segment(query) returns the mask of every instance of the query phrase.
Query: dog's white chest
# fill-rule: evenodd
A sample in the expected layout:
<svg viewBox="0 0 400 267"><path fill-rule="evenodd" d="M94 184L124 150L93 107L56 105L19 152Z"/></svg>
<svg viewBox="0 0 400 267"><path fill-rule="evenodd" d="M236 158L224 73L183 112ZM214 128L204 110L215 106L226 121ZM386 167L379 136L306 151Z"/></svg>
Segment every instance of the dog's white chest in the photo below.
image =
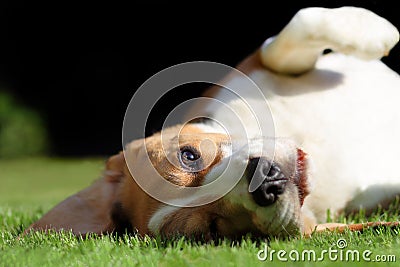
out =
<svg viewBox="0 0 400 267"><path fill-rule="evenodd" d="M230 96L223 90L215 97L228 105L239 114L249 136L254 137L275 131L275 137L286 137L292 139L310 155L314 166L313 180L314 188L312 193L305 203L319 219L323 220L327 208L338 211L344 208L353 198L357 198L355 202L348 205L369 207L389 195L399 191L400 179L398 174L400 143L398 139L400 135L400 77L379 61L363 61L352 57L339 54L330 54L322 57L313 71L297 77L275 75L263 69L256 70L249 74L265 95L272 113L274 130L270 125L262 125L267 131L260 131L259 122L263 120L263 116L270 116L265 111L265 100L251 98L246 88L240 88L236 95L245 97L241 100ZM213 114L213 118L224 123L229 123L231 115L223 112L215 105L210 105L207 110ZM227 83L241 84L240 79L236 78ZM362 194L368 189L368 198L364 199ZM238 132L242 131L243 125L237 125ZM376 192L369 192L376 187ZM236 124L229 127L234 129Z"/></svg>

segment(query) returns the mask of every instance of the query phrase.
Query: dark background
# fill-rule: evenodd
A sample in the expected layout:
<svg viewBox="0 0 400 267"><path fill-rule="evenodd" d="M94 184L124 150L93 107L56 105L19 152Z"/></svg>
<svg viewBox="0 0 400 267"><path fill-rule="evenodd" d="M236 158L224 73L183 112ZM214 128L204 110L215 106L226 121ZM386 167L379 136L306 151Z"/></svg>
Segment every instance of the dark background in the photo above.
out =
<svg viewBox="0 0 400 267"><path fill-rule="evenodd" d="M400 16L393 2L377 1L296 1L294 5L288 1L274 2L274 7L268 5L273 1L266 1L262 4L246 1L216 6L216 2L186 2L182 4L138 4L124 5L116 2L87 4L68 2L64 4L8 1L3 1L0 6L0 85L16 96L19 102L39 112L46 122L52 147L51 154L59 156L84 156L113 154L121 149L121 134L123 117L127 106L136 89L147 79L159 71L178 63L200 60L214 61L233 66L259 46L267 37L277 34L300 8L310 6L338 7L344 5L363 6L386 18L400 29ZM164 114L183 100L198 96L205 87L200 85L193 85L171 95L158 106L148 126L148 133L158 130ZM396 71L400 71L400 50L398 46L383 61Z"/></svg>

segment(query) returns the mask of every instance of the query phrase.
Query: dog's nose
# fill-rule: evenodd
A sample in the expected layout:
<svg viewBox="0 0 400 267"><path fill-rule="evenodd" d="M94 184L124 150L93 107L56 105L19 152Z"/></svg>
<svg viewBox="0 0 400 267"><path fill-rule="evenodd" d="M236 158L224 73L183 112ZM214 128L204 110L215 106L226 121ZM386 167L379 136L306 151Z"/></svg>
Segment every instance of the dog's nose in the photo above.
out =
<svg viewBox="0 0 400 267"><path fill-rule="evenodd" d="M286 184L288 180L283 173L281 169L277 163L269 161L268 159L262 157L260 158L254 158L250 159L247 168L247 178L250 184L251 180L252 182L260 185L256 190L251 193L255 202L261 206L265 206L273 204L277 200L278 196L284 192ZM257 179L253 182L252 179Z"/></svg>

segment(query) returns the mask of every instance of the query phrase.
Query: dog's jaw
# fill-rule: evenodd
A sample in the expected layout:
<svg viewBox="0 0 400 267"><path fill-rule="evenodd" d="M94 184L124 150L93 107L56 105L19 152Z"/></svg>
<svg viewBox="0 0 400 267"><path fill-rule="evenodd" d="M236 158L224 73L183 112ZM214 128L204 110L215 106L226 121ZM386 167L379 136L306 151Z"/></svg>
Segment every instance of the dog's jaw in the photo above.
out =
<svg viewBox="0 0 400 267"><path fill-rule="evenodd" d="M251 233L258 236L274 236L281 237L294 235L298 233L302 227L301 225L300 212L300 204L297 198L298 193L296 187L292 184L286 188L285 193L279 197L277 201L273 205L265 207L260 206L255 203L248 191L248 185L243 178L239 183L229 194L224 197L225 206L227 210L235 210L237 214L246 214L246 216L235 216L232 218L232 222L236 222L238 226L240 226L244 229L237 229L237 227L230 227L224 231L224 235L230 236L239 233ZM240 223L237 223L238 219Z"/></svg>
<svg viewBox="0 0 400 267"><path fill-rule="evenodd" d="M296 169L293 172L285 189L284 194L280 195L278 199L272 206L262 207L255 203L248 191L249 187L245 179L242 179L230 193L224 197L224 201L229 210L239 210L238 214L247 214L247 216L236 216L242 220L248 218L246 223L241 224L246 225L247 229L238 229L232 228L237 232L250 232L256 235L282 237L295 235L302 231L304 227L301 212L301 207L305 198L309 192L309 183L308 162L307 155L301 149L297 149ZM234 217L231 221L238 221Z"/></svg>

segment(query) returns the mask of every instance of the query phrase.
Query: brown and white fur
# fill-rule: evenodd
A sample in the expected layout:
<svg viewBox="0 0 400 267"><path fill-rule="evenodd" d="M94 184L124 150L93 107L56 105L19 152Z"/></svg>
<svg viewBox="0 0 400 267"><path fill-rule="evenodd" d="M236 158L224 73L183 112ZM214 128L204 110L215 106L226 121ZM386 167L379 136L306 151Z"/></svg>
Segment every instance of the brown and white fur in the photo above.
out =
<svg viewBox="0 0 400 267"><path fill-rule="evenodd" d="M289 23L276 37L268 39L261 47L236 67L250 77L261 90L267 100L273 116L275 136L275 156L259 155L259 144L268 139L259 132L246 106L249 102L256 115L259 106L265 106L263 100L248 98L242 99L233 97L226 88L217 86L210 88L204 95L221 101L240 115L248 134L249 146L246 152L231 153L229 149L236 141L234 132L227 133L217 123L201 122L176 126L142 140L135 140L125 148L125 153L119 153L108 160L104 176L89 187L66 199L33 224L29 229L41 229L72 230L75 234L96 233L130 230L142 234L170 236L181 235L210 238L217 236L237 237L249 233L259 236L285 236L344 226L339 224L325 224L327 209L334 217L341 212L362 209L370 210L390 202L400 191L399 158L400 144L400 110L398 104L400 97L400 77L380 61L400 39L396 28L386 20L362 8L345 7L337 9L307 8L299 11ZM151 177L153 167L165 180L182 187L196 187L217 179L226 160L248 165L255 158L267 165L276 163L285 178L281 190L269 205L259 205L248 189L251 177L257 170L246 170L237 184L228 194L206 205L182 207L165 204L146 194L131 175ZM180 153L188 147L198 153L203 167L197 172L188 171ZM215 120L229 123L226 112L214 103L193 106L196 112L200 109ZM224 80L224 86L238 88L237 95L246 96L246 84L239 76L229 75ZM211 140L214 145L210 147L201 145L203 140ZM199 199L185 198L182 203L195 202ZM178 147L171 145L164 140L178 141ZM322 55L323 49L333 49L332 53ZM228 172L235 173L235 163ZM359 229L363 226L351 226L350 229ZM208 198L207 193L202 193L201 198Z"/></svg>

